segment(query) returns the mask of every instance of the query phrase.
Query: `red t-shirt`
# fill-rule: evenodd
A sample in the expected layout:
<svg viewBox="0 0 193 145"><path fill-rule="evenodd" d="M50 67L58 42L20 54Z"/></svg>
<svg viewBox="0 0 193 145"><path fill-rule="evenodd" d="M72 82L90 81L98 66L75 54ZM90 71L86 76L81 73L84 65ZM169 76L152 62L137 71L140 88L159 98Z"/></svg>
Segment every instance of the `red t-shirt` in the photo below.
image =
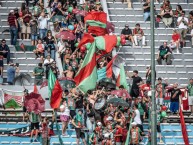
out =
<svg viewBox="0 0 193 145"><path fill-rule="evenodd" d="M115 135L117 135L122 134L122 128L120 126L116 131ZM122 140L122 136L116 136L115 138L115 142L121 142Z"/></svg>
<svg viewBox="0 0 193 145"><path fill-rule="evenodd" d="M180 34L174 34L172 35L172 39L175 43L179 38L180 40Z"/></svg>

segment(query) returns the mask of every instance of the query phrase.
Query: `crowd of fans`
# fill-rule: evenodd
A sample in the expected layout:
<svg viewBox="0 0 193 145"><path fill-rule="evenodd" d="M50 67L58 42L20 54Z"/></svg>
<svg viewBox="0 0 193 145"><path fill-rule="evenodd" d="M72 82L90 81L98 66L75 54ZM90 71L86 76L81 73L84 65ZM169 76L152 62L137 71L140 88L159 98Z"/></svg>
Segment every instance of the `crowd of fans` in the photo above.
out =
<svg viewBox="0 0 193 145"><path fill-rule="evenodd" d="M149 110L151 104L151 100L147 93L150 89L151 75L151 68L147 67L146 84L138 74L138 70L134 70L132 76L129 72L127 74L133 81L130 92L130 97L118 96L110 94L114 90L110 88L102 88L98 85L96 90L90 90L85 94L79 91L75 88L68 90L64 90L63 98L61 104L58 114L62 123L62 135L67 136L66 130L68 126L69 122L71 122L76 131L77 145L78 145L81 137L84 144L87 144L84 133L88 132L88 144L92 144L113 145L111 144L121 145L126 142L129 126L132 126L130 132L130 145L138 145L145 134L143 127L143 122L150 117ZM42 86L44 74L47 80L50 68L58 79L60 75L68 79L73 79L83 61L86 54L86 50L78 49L77 44L81 39L86 29L86 25L82 16L77 18L75 14L69 12L68 8L72 6L74 8L80 7L85 11L103 11L101 4L97 1L95 2L86 0L82 5L78 5L76 0L63 1L55 0L50 0L48 6L51 10L50 14L41 1L35 1L32 13L29 9L29 1L26 0L26 5L22 4L20 12L16 9L9 12L8 21L10 27L11 39L11 45L16 45L18 38L23 39L31 39L31 45L37 46L33 51L36 58L40 58L41 62L34 69L33 74L35 78L34 84ZM160 13L156 15L156 21L159 22L162 20L166 27L173 27L178 29L174 29L171 42L169 43L165 42L160 46L157 59L158 64L162 65L162 60L166 60L167 65L172 65L172 51L176 48L178 53L180 47L184 47L187 33L191 33L192 41L193 46L193 10L189 14L189 18L185 17L185 12L179 4L174 12L169 1L165 0L160 9ZM169 82L162 83L163 79L159 77L157 81L156 90L157 118L157 130L159 134L160 143L162 141L160 123L164 121L164 116L162 115L164 103L165 92L171 92L171 100L170 111L175 114L178 113L179 103L181 92L176 82L172 88L166 90ZM10 61L10 50L4 39L0 47L0 70L2 78L3 76L3 58L7 58L7 62L10 66L7 71L8 75L7 82L12 86L15 73L20 71L18 65L14 64ZM144 33L137 22L133 31L130 29L127 23L120 34L125 35L126 39L131 41L134 46L138 46L140 41L142 41L142 45L146 47L146 41ZM100 110L95 109L95 102L102 97L107 101L113 98L123 98L131 107L124 107L120 105L109 104ZM31 142L37 142L37 131L34 140L32 138L35 130L39 130L39 123L41 118L38 114L30 113L31 129ZM73 40L68 40L56 38L54 34L69 30L77 37ZM43 144L47 144L49 132L48 123L46 117L42 124L42 130ZM144 21L148 21L150 14L150 0L148 0L143 4L144 14ZM55 16L63 16L65 20L61 21L54 21L54 31L50 31L48 23ZM112 58L108 56L99 60L97 69L105 67ZM63 71L61 75L56 63L56 56L60 57L63 67ZM189 96L193 96L193 79L191 79L187 88ZM193 116L193 99L190 97L191 114ZM124 86L119 86L119 90L125 90ZM151 130L148 131L150 136Z"/></svg>

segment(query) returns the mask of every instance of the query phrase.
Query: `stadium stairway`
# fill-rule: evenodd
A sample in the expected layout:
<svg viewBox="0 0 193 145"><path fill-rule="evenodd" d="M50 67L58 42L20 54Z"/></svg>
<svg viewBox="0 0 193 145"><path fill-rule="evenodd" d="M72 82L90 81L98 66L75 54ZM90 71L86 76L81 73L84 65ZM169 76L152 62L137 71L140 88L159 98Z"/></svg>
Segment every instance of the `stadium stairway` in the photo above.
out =
<svg viewBox="0 0 193 145"><path fill-rule="evenodd" d="M158 145L183 145L183 136L182 138L181 128L179 123L162 123L161 126L162 133L163 139L163 143L160 143L158 138ZM9 144L16 145L38 145L42 144L40 142L36 142L30 143L30 138L28 137L24 137L8 136L4 134L1 134L0 137L0 144L3 145L11 145ZM10 130L24 127L29 126L29 123L23 122L18 123L14 122L1 122L0 125L0 132L3 130ZM64 145L75 145L76 143L76 134L74 129L71 129L70 125L69 124L69 129L67 129L67 134L66 136L62 136L62 138ZM193 142L193 128L192 124L187 123L187 130L189 137L190 144L192 144ZM58 136L52 136L50 140L50 145L60 145L59 143ZM144 123L144 131L146 135L148 133L148 129L149 127L147 123ZM145 136L140 144L141 145L147 144L146 143L149 137ZM56 128L54 125L54 132L57 133ZM59 125L61 129L62 124L60 122ZM38 140L41 141L41 139Z"/></svg>
<svg viewBox="0 0 193 145"><path fill-rule="evenodd" d="M128 10L127 3L122 3L122 0L117 0L113 4L113 0L107 0L108 11L110 20L115 26L115 34L120 35L122 29L124 28L125 24L129 24L130 28L133 29L136 23L139 23L145 34L146 38L146 44L148 45L143 47L139 46L134 47L128 46L123 46L118 52L119 55L124 58L125 62L125 69L131 72L135 69L139 71L139 75L145 80L146 67L151 65L151 60L150 53L151 55L150 45L150 29L151 31L150 25L150 21L144 22L143 17L143 3L139 0L133 0L133 8ZM177 54L175 49L173 55L173 61L172 65L167 65L163 62L164 65L157 65L156 61L156 66L157 76L162 77L168 80L170 84L177 82L182 86L188 84L188 78L191 78L193 74L193 51L191 46L190 37L188 33L186 41L186 47L183 48L181 54ZM159 46L163 44L164 41L170 42L173 28L165 28L163 22L160 22L159 27L155 27L155 46L156 56ZM177 4L180 4L185 11L188 17L189 11L193 10L193 1L189 1L188 5L184 0L170 0L173 10L175 10ZM155 3L157 13L159 13L160 9L161 3Z"/></svg>

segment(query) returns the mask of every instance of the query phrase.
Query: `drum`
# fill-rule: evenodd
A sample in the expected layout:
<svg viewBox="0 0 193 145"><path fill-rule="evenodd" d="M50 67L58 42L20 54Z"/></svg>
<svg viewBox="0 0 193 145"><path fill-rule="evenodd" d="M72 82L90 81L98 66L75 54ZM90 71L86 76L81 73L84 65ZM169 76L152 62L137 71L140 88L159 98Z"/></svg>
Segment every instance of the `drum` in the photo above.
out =
<svg viewBox="0 0 193 145"><path fill-rule="evenodd" d="M99 97L101 98L97 98L96 102L95 100L94 109L97 111L104 111L105 110L107 106L106 99L103 97Z"/></svg>

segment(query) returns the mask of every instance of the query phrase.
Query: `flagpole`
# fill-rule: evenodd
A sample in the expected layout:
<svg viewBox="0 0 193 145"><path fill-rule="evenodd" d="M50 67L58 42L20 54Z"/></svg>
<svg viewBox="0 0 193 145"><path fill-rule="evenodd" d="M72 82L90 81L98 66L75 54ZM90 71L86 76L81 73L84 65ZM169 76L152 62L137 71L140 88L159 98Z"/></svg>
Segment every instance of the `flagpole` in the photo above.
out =
<svg viewBox="0 0 193 145"><path fill-rule="evenodd" d="M151 98L152 102L151 113L151 145L157 145L157 127L156 129L157 125L156 113L156 109L155 92L155 53L154 32L155 17L154 12L154 0L151 0L150 11L150 18L151 20L150 24L151 32L151 93L152 91L151 96L152 94Z"/></svg>

